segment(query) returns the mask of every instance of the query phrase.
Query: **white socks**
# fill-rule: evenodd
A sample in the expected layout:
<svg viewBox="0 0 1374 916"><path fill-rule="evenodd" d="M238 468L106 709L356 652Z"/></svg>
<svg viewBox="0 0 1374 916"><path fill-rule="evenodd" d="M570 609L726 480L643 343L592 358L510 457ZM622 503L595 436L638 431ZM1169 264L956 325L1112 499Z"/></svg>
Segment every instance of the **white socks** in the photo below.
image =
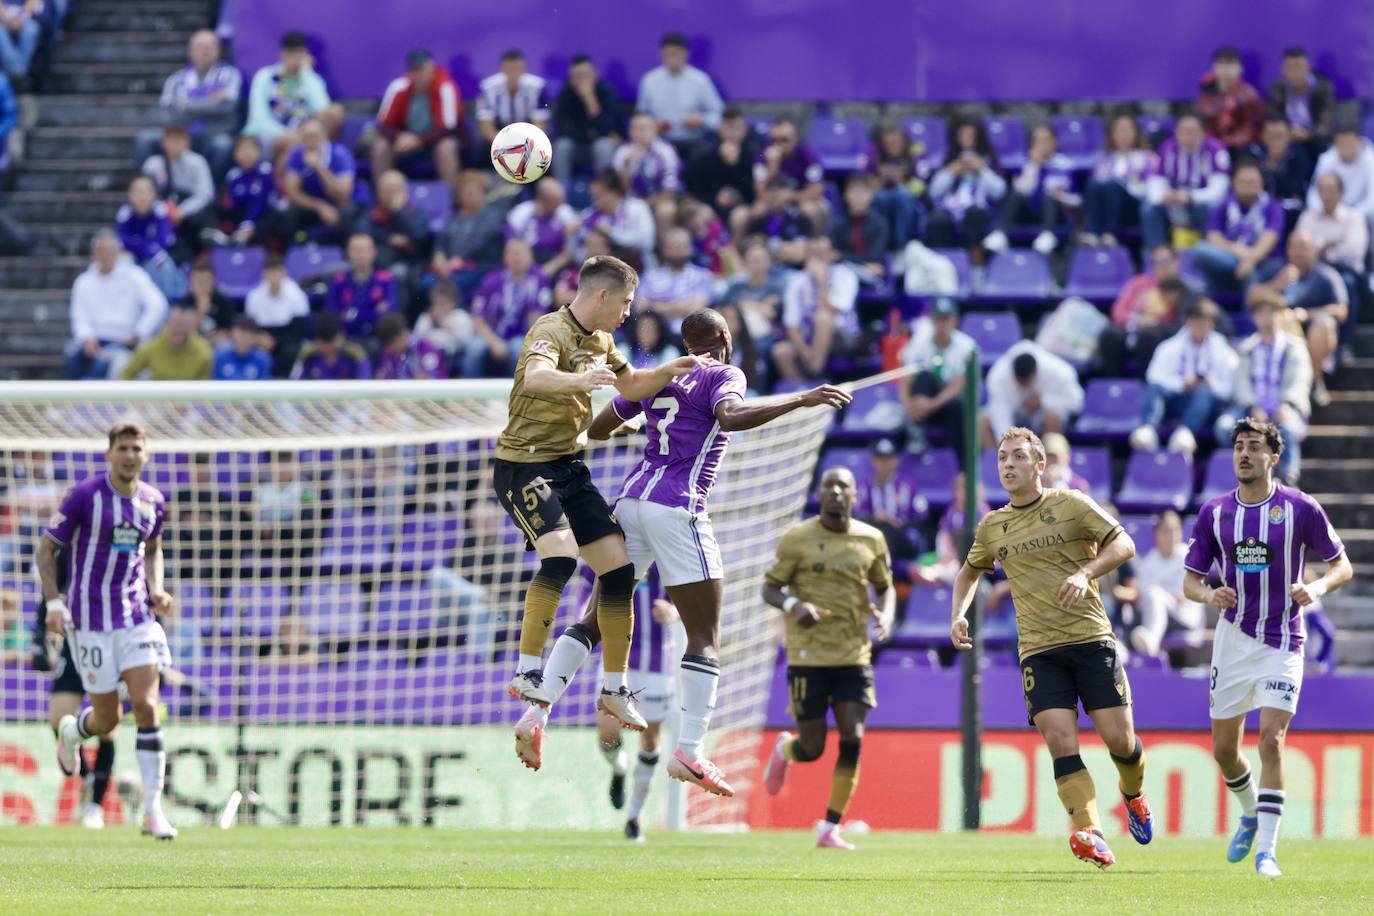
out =
<svg viewBox="0 0 1374 916"><path fill-rule="evenodd" d="M1252 818L1256 817L1257 794L1252 775L1251 769L1247 767L1244 773L1235 779L1226 781L1227 787L1235 796L1242 806L1242 812L1245 817Z"/></svg>
<svg viewBox="0 0 1374 916"><path fill-rule="evenodd" d="M603 671L604 682L604 689L613 693L618 692L620 688L626 686L626 671L616 672Z"/></svg>
<svg viewBox="0 0 1374 916"><path fill-rule="evenodd" d="M638 756L634 772L632 791L626 814L627 820L638 820L643 808L659 758L657 753L648 753L641 751Z"/></svg>
<svg viewBox="0 0 1374 916"><path fill-rule="evenodd" d="M715 708L719 673L719 663L712 659L697 655L684 655L681 662L682 712L678 740L678 749L693 762L700 757L702 741L709 727L711 716Z"/></svg>
<svg viewBox="0 0 1374 916"><path fill-rule="evenodd" d="M532 670L540 670L542 667L542 656L530 655L521 653L518 657L517 674Z"/></svg>
<svg viewBox="0 0 1374 916"><path fill-rule="evenodd" d="M1255 848L1255 854L1264 853L1274 854L1276 846L1285 795L1283 789L1259 788L1257 808L1259 825Z"/></svg>
<svg viewBox="0 0 1374 916"><path fill-rule="evenodd" d="M144 790L145 810L151 811L160 810L164 782L166 762L162 730L158 726L150 729L139 729L136 741L136 754L141 772Z"/></svg>
<svg viewBox="0 0 1374 916"><path fill-rule="evenodd" d="M591 653L591 648L580 635L572 633L571 628L556 639L543 675L544 683L553 689L555 702L564 694L579 667Z"/></svg>

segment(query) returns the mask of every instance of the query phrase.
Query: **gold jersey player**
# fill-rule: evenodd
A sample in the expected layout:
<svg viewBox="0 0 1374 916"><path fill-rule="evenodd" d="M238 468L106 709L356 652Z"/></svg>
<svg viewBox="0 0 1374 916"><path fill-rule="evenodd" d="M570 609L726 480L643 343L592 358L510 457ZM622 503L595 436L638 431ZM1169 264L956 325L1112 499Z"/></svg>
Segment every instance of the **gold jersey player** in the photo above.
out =
<svg viewBox="0 0 1374 916"><path fill-rule="evenodd" d="M627 554L623 532L580 457L592 418L591 392L611 384L625 397L636 401L653 395L674 377L692 371L700 361L685 356L650 370L634 370L620 354L610 336L628 316L638 283L637 271L616 257L600 256L587 259L580 272L577 295L571 304L536 320L524 339L514 375L506 427L498 439L492 475L498 501L527 538L526 548L537 552L541 564L526 591L517 672L508 689L512 696L546 706L552 697L542 679L542 655L565 585L575 572L579 553L598 577L599 597L596 614L604 639L603 659L606 676L600 704L625 726L640 731L646 726L625 683L633 626L631 601L636 578ZM517 753L522 742L539 744L542 733L517 734Z"/></svg>
<svg viewBox="0 0 1374 916"><path fill-rule="evenodd" d="M953 586L951 639L958 650L971 649L966 614L979 578L1000 562L1009 580L1015 608L1024 693L1030 722L1040 731L1051 755L1058 794L1074 826L1069 845L1075 856L1104 868L1115 863L1115 857L1102 835L1094 784L1080 756L1077 721L1080 700L1116 765L1131 834L1141 845L1150 842L1154 825L1142 789L1146 759L1130 711L1131 693L1096 580L1135 555L1135 545L1117 521L1079 490L1043 488L1046 455L1043 444L1033 431L1019 427L1006 430L997 446L998 472L1011 501L980 520L974 542Z"/></svg>
<svg viewBox="0 0 1374 916"><path fill-rule="evenodd" d="M857 487L851 471L835 467L823 473L819 487L820 515L788 530L778 544L776 561L765 577L764 600L787 615L788 687L798 734L780 733L764 774L765 789L775 796L782 788L790 763L815 761L824 753L828 710L833 709L839 737L839 752L832 777L832 788L818 845L823 848L854 849L841 835L839 825L857 783L861 745L867 712L876 705L868 624L873 617L880 640L888 636L895 613L895 594L888 551L882 531L851 517ZM876 603L870 598L870 585L876 592Z"/></svg>

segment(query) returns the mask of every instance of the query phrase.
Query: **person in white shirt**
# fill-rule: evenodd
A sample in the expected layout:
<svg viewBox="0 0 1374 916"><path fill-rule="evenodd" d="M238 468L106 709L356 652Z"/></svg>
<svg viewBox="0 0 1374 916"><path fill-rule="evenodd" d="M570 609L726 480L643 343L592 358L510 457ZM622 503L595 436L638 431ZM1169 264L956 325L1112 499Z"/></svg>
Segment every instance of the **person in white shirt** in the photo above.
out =
<svg viewBox="0 0 1374 916"><path fill-rule="evenodd" d="M662 318L671 334L677 335L686 316L709 305L714 282L714 278L710 271L691 262L693 243L690 231L676 226L663 236L661 264L643 274L635 307L636 311L653 311Z"/></svg>
<svg viewBox="0 0 1374 916"><path fill-rule="evenodd" d="M470 314L459 307L459 293L456 285L450 278L441 278L430 291L428 309L418 317L414 327L415 335L428 341L443 349L451 361L457 356L474 334L474 324Z"/></svg>
<svg viewBox="0 0 1374 916"><path fill-rule="evenodd" d="M117 378L137 346L155 336L161 328L169 309L168 301L146 272L125 255L116 232L107 228L96 231L91 244L92 262L73 284L70 308L73 338L66 349L65 368L69 379Z"/></svg>
<svg viewBox="0 0 1374 916"><path fill-rule="evenodd" d="M846 264L836 262L836 254L829 236L820 235L812 238L806 243L806 259L802 270L794 272L785 283L782 305L782 324L788 338L773 345L772 358L780 377L791 380L820 377L830 357L851 347L859 331L855 307L859 286L857 274Z"/></svg>
<svg viewBox="0 0 1374 916"><path fill-rule="evenodd" d="M476 111L479 130L485 143L489 145L501 127L514 122L528 122L547 130L550 112L545 95L546 81L541 77L527 72L526 62L523 52L518 49L510 49L502 54L499 72L484 78L480 83Z"/></svg>
<svg viewBox="0 0 1374 916"><path fill-rule="evenodd" d="M1049 432L1063 432L1071 417L1082 411L1084 394L1075 370L1071 364L1030 340L1022 340L1015 344L992 365L986 378L987 402L982 421L983 446L991 449L1005 430L1013 426L1024 426L1043 434Z"/></svg>
<svg viewBox="0 0 1374 916"><path fill-rule="evenodd" d="M281 255L268 255L264 266L262 281L249 292L245 301L245 313L255 321L264 333L260 343L273 355L274 373L283 377L287 375L306 336L310 305L306 292L287 275Z"/></svg>
<svg viewBox="0 0 1374 916"><path fill-rule="evenodd" d="M1224 336L1215 330L1218 311L1216 304L1208 299L1200 299L1189 307L1185 315L1185 327L1156 348L1147 370L1141 409L1141 424L1130 436L1131 447L1138 451L1156 451L1159 447L1158 427L1168 420L1179 424L1168 442L1169 451L1190 455L1197 449L1197 438L1210 428L1217 416L1231 400L1234 392L1238 358Z"/></svg>
<svg viewBox="0 0 1374 916"><path fill-rule="evenodd" d="M910 339L901 355L904 364L919 370L901 385L902 400L907 419L907 451L917 455L925 450L928 442L927 430L932 427L943 431L945 444L954 448L962 458L964 447L964 413L960 401L965 382L965 369L968 358L977 347L971 337L958 329L959 307L951 297L941 296L932 301L928 314L913 322Z"/></svg>
<svg viewBox="0 0 1374 916"><path fill-rule="evenodd" d="M628 196L626 187L619 174L611 167L597 174L588 185L593 206L583 212L576 248L578 260L586 258L586 236L593 230L604 232L614 245L638 255L639 263L634 265L643 272L654 266L654 250L657 232L654 214L648 204L640 199Z"/></svg>
<svg viewBox="0 0 1374 916"><path fill-rule="evenodd" d="M1130 631L1129 637L1133 648L1143 655L1154 657L1159 654L1162 639L1172 622L1173 629L1185 631L1199 641L1206 621L1203 605L1185 598L1183 589L1186 551L1182 543L1182 527L1179 515L1171 510L1165 510L1157 521L1154 534L1155 546L1151 551L1135 561L1138 594L1134 603L1139 624Z"/></svg>
<svg viewBox="0 0 1374 916"><path fill-rule="evenodd" d="M1362 273L1369 246L1369 230L1366 216L1343 203L1344 191L1343 180L1338 172L1330 171L1316 177L1311 192L1318 198L1318 206L1306 208L1299 218L1295 228L1310 233L1319 250L1321 259L1345 270Z"/></svg>
<svg viewBox="0 0 1374 916"><path fill-rule="evenodd" d="M1322 206L1317 180L1327 173L1335 173L1341 178L1343 189L1342 202L1369 219L1374 219L1374 147L1369 140L1361 137L1353 124L1342 124L1335 132L1332 146L1318 157L1307 199L1307 208L1314 211Z"/></svg>
<svg viewBox="0 0 1374 916"><path fill-rule="evenodd" d="M660 40L661 66L651 69L640 81L637 97L637 110L652 115L659 123L663 136L677 146L701 144L710 132L718 129L724 110L724 104L710 77L700 70L688 64L688 51L685 37L678 33L669 33Z"/></svg>

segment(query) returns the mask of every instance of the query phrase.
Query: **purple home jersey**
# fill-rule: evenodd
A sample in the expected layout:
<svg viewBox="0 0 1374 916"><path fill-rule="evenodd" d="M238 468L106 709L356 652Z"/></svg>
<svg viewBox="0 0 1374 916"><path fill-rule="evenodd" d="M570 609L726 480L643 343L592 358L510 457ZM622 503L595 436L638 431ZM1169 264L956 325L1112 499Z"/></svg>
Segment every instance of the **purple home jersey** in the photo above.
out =
<svg viewBox="0 0 1374 916"><path fill-rule="evenodd" d="M674 646L674 624L661 624L655 620L652 610L654 601L659 599L668 600L666 589L661 585L656 564L649 569L644 580L639 583L633 595L634 627L629 664L629 671L660 673L669 670L664 662ZM675 667L679 659L673 658L668 660Z"/></svg>
<svg viewBox="0 0 1374 916"><path fill-rule="evenodd" d="M160 536L165 516L164 495L147 482L138 482L134 498L117 493L106 474L86 478L70 490L44 533L52 542L67 548L68 570L67 600L75 629L85 631L108 631L133 627L154 619L150 608L144 561L145 543Z"/></svg>
<svg viewBox="0 0 1374 916"><path fill-rule="evenodd" d="M720 429L714 414L715 406L729 397L743 398L747 386L743 372L737 367L709 360L690 373L676 378L653 397L636 403L617 396L612 405L623 421L645 413L647 440L642 460L626 479L619 497L637 499L699 513L705 512L707 498L729 439L729 433Z"/></svg>
<svg viewBox="0 0 1374 916"><path fill-rule="evenodd" d="M1239 502L1237 490L1208 500L1199 512L1185 561L1186 568L1205 577L1214 563L1220 567L1224 584L1237 592L1237 606L1221 614L1245 634L1281 651L1301 652L1305 631L1300 605L1290 595L1291 586L1303 581L1305 550L1310 547L1323 561L1332 562L1344 552L1343 544L1320 505L1312 497L1293 487L1276 484L1270 497L1256 506Z"/></svg>

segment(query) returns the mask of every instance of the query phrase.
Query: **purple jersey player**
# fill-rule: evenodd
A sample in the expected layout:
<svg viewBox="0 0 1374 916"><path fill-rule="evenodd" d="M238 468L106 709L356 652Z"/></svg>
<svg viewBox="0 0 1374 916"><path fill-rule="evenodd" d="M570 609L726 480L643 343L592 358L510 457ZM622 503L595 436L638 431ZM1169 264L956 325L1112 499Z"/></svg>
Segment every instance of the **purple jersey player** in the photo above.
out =
<svg viewBox="0 0 1374 916"><path fill-rule="evenodd" d="M1239 485L1233 492L1208 500L1200 510L1186 558L1185 596L1222 611L1215 632L1209 685L1214 756L1230 791L1239 799L1243 817L1227 851L1230 862L1242 861L1254 845L1256 872L1269 878L1280 874L1274 854L1284 799L1283 739L1297 706L1303 677L1304 607L1349 581L1353 572L1342 543L1320 505L1311 496L1272 479L1283 447L1280 432L1273 424L1247 417L1238 421L1233 431L1233 464ZM1257 790L1248 762L1240 754L1246 714L1259 707L1261 773ZM1309 580L1305 565L1308 551L1328 566L1324 575ZM1204 581L1217 568L1222 585L1213 589Z"/></svg>
<svg viewBox="0 0 1374 916"><path fill-rule="evenodd" d="M65 635L92 704L77 716L65 715L58 724L58 763L67 777L76 773L81 741L112 732L123 714L116 685L123 679L138 727L136 748L144 786L146 831L160 839L173 839L177 833L163 814L161 802L165 770L164 742L158 719L158 669L170 662L165 633L153 613L169 609L173 598L164 590L161 538L165 509L162 493L139 479L147 460L144 430L127 422L110 429L106 474L84 480L70 490L45 532L36 558L47 608L46 625L51 632ZM55 551L65 547L69 572L65 598L58 587Z"/></svg>
<svg viewBox="0 0 1374 916"><path fill-rule="evenodd" d="M606 439L629 419L643 415L647 439L643 458L626 479L616 506L616 516L625 533L628 555L641 576L654 564L686 630L686 653L681 657L682 715L678 746L668 766L669 775L721 796L734 795L719 768L700 755L715 700L719 671L716 653L723 585L721 558L707 512L707 500L731 432L755 428L804 406L840 407L852 398L846 391L827 385L762 404L746 403L744 374L730 364L732 340L724 318L714 310L701 308L681 323L684 349L702 359L701 365L672 381L652 397L636 402L618 398L600 412L588 432L591 438ZM562 690L600 637L594 613L560 635L544 672L545 681ZM657 761L655 732L640 756ZM627 836L638 837L639 824L632 819L626 825Z"/></svg>

